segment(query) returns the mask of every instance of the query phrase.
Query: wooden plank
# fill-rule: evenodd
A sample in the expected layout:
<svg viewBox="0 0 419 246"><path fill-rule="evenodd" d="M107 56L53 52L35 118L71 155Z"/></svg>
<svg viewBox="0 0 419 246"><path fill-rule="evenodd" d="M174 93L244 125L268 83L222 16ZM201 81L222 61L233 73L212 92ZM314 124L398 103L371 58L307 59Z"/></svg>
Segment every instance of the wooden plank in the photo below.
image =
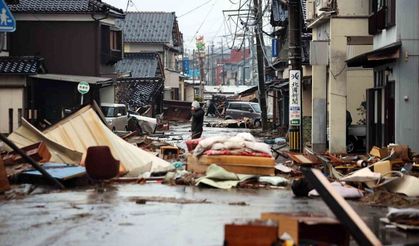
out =
<svg viewBox="0 0 419 246"><path fill-rule="evenodd" d="M275 174L275 163L273 159L268 158L264 158L263 162L266 164L260 165L254 164L260 162L261 157L257 157L255 161L251 160L256 157L251 157L241 158L244 156L240 156L240 158L233 158L239 156L230 156L227 158L205 158L208 156L201 156L199 159L193 155L189 155L187 159L187 170L192 171L199 173L205 173L209 165L216 164L231 172L243 174L264 175L270 176ZM271 162L272 163L269 165L265 163ZM244 162L244 164L240 163Z"/></svg>
<svg viewBox="0 0 419 246"><path fill-rule="evenodd" d="M2 158L0 158L0 192L2 192L6 191L10 189L10 186L8 180L7 175L4 164Z"/></svg>

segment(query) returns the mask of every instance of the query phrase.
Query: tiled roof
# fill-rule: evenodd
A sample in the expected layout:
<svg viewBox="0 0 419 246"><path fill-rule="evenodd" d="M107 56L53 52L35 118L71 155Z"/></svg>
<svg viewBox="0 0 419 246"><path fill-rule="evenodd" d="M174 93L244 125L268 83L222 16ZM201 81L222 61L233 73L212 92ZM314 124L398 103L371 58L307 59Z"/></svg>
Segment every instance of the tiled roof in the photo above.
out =
<svg viewBox="0 0 419 246"><path fill-rule="evenodd" d="M151 104L153 100L158 95L162 93L164 86L163 80L159 82L149 81L127 80L122 81L118 81L116 92L116 96L118 103L122 103L129 106L131 108L136 108Z"/></svg>
<svg viewBox="0 0 419 246"><path fill-rule="evenodd" d="M43 61L43 59L39 57L29 56L25 56L27 57L0 57L0 75L11 74L18 74L25 75L34 74L38 73Z"/></svg>
<svg viewBox="0 0 419 246"><path fill-rule="evenodd" d="M20 0L18 4L10 4L9 6L10 10L14 13L44 13L48 14L61 13L96 13L100 12L118 16L123 16L123 10L114 7L106 3L104 3L100 0Z"/></svg>
<svg viewBox="0 0 419 246"><path fill-rule="evenodd" d="M173 30L176 20L174 12L127 12L124 20L117 20L116 25L123 30L125 42L133 42L156 43L169 43L172 39L172 34Z"/></svg>
<svg viewBox="0 0 419 246"><path fill-rule="evenodd" d="M131 73L131 78L157 78L162 77L163 72L161 66L159 66L160 61L159 60L160 58L157 53L125 53L124 58L115 65L115 69L117 73L123 74L127 73Z"/></svg>

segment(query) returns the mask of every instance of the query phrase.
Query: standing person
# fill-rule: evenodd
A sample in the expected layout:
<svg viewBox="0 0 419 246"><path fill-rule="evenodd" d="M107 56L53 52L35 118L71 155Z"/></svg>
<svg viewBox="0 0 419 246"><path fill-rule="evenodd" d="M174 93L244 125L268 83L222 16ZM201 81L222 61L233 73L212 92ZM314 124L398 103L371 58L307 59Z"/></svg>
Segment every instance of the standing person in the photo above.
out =
<svg viewBox="0 0 419 246"><path fill-rule="evenodd" d="M191 109L192 117L192 123L191 125L192 139L200 138L202 134L203 130L203 124L204 116L205 112L204 111L201 107L198 101L194 101L193 100Z"/></svg>

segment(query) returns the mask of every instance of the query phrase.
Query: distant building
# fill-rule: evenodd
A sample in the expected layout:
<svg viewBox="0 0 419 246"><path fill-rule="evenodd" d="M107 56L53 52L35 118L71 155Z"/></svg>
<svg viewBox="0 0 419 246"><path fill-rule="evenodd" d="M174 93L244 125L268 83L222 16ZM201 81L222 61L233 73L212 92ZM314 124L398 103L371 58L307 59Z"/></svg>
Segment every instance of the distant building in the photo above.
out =
<svg viewBox="0 0 419 246"><path fill-rule="evenodd" d="M164 98L168 100L180 100L179 90L179 86L181 74L181 56L183 52L183 36L179 29L178 23L174 12L127 12L125 20L117 20L117 26L123 30L124 48L125 54L154 53L158 54L164 69ZM122 70L117 66L119 73L128 74L135 71L127 70ZM140 55L135 59L141 59Z"/></svg>

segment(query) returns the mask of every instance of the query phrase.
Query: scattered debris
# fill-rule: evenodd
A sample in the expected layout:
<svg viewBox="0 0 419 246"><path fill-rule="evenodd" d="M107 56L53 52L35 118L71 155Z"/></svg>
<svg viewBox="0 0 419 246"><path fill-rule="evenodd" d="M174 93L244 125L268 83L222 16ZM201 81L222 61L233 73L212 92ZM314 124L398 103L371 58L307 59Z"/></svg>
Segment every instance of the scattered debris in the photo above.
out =
<svg viewBox="0 0 419 246"><path fill-rule="evenodd" d="M207 204L212 203L205 199L197 200L192 200L183 198L163 197L134 197L129 199L132 201L134 201L138 204L146 204L151 202L158 203L166 203L185 204Z"/></svg>
<svg viewBox="0 0 419 246"><path fill-rule="evenodd" d="M244 181L256 177L252 175L250 175L238 174L226 171L225 169L215 164L211 164L208 168L206 172L206 176L199 178L196 182L197 187L198 185L202 184L216 188L223 189L229 189L233 187L236 187L239 183Z"/></svg>
<svg viewBox="0 0 419 246"><path fill-rule="evenodd" d="M242 202L229 202L228 205L237 206L248 206L250 205L245 202L241 201Z"/></svg>

